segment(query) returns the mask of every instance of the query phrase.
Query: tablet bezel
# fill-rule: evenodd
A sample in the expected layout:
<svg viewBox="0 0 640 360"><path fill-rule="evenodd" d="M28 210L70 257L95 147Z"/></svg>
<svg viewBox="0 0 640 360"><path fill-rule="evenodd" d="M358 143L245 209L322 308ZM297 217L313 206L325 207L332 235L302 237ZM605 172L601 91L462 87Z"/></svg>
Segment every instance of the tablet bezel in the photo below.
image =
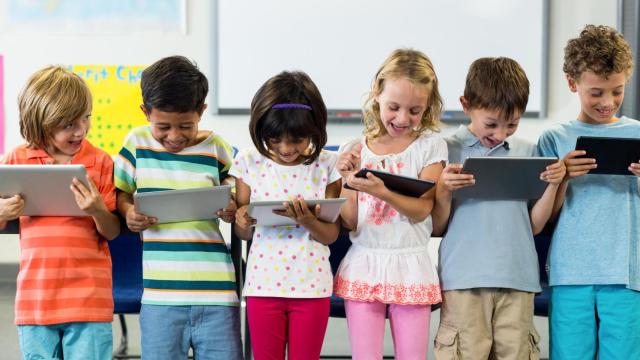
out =
<svg viewBox="0 0 640 360"><path fill-rule="evenodd" d="M585 150L587 153L583 156L578 156L578 158L596 158L597 168L590 170L588 174L623 175L634 175L628 170L629 164L640 161L640 139L634 138L600 137L586 136L579 136L576 140L575 150Z"/></svg>
<svg viewBox="0 0 640 360"><path fill-rule="evenodd" d="M212 220L219 217L215 214L218 210L227 207L231 198L232 185L222 185L209 187L143 192L137 192L133 194L134 204L136 212L149 216L157 218L159 224L168 223L205 220Z"/></svg>
<svg viewBox="0 0 640 360"><path fill-rule="evenodd" d="M286 226L295 225L296 223L293 219L273 213L273 210L284 210L283 202L291 202L285 199L280 201L265 201L251 202L247 210L248 215L257 220L256 226ZM321 211L319 219L328 222L335 222L340 214L340 210L347 198L331 198L329 199L319 199L309 200L305 199L305 201L310 208L317 204L321 205Z"/></svg>
<svg viewBox="0 0 640 360"><path fill-rule="evenodd" d="M17 194L21 194L25 201L23 216L88 216L77 204L75 197L71 189L72 179L76 178L86 185L86 177L87 173L83 164L62 164L44 165L22 164L2 164L0 168L0 196L11 196Z"/></svg>
<svg viewBox="0 0 640 360"><path fill-rule="evenodd" d="M545 191L548 183L540 179L540 175L546 167L558 161L556 157L508 157L487 156L483 157L468 157L463 164L462 173L469 173L474 174L475 184L455 191L452 196L457 199L504 200L530 200L539 199Z"/></svg>
<svg viewBox="0 0 640 360"><path fill-rule="evenodd" d="M366 178L366 174L369 172L383 181L386 187L390 190L406 196L415 197L419 197L430 190L435 185L434 181L416 178L372 169L362 168L355 175L355 177ZM344 187L351 190L355 190L345 182Z"/></svg>

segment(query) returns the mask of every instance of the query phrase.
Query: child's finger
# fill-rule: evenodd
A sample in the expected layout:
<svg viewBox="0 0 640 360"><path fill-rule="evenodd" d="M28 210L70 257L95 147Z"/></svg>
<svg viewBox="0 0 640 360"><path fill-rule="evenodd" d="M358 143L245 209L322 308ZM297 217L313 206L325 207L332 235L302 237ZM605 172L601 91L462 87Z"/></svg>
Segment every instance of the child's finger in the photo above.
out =
<svg viewBox="0 0 640 360"><path fill-rule="evenodd" d="M89 174L86 174L86 178L88 186L89 189L91 193L96 194L100 192Z"/></svg>

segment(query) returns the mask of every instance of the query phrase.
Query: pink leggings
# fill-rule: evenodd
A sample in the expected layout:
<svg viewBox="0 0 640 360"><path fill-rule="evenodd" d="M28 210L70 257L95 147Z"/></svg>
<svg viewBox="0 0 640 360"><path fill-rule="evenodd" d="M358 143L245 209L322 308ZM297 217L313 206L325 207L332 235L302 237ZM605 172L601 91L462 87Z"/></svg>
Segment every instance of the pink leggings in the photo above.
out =
<svg viewBox="0 0 640 360"><path fill-rule="evenodd" d="M264 297L246 297L251 341L255 360L285 360L285 349L288 354L288 360L298 360L318 359L320 355L328 321L330 306L330 298L315 298L307 299Z"/></svg>
<svg viewBox="0 0 640 360"><path fill-rule="evenodd" d="M359 360L381 359L383 355L383 345L385 318L388 306L389 316L394 345L395 359L401 360L426 359L428 350L429 330L431 311L431 305L409 305L385 304L378 302L364 302L345 300L345 307L352 352L352 359Z"/></svg>

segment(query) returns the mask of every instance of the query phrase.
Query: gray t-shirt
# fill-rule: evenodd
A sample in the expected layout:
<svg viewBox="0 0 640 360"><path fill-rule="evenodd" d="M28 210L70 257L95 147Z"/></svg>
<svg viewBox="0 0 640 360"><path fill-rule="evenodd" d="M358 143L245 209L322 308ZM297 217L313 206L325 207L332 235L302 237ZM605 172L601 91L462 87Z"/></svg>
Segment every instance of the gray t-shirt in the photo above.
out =
<svg viewBox="0 0 640 360"><path fill-rule="evenodd" d="M449 225L439 248L439 267L442 290L453 290L493 287L514 289L531 292L540 292L538 260L531 228L527 200L499 200L493 201L470 199L453 199ZM449 163L461 163L469 156L512 156L516 157L537 156L536 145L510 136L501 144L491 149L484 147L466 126L461 126L453 135L445 139L448 146Z"/></svg>

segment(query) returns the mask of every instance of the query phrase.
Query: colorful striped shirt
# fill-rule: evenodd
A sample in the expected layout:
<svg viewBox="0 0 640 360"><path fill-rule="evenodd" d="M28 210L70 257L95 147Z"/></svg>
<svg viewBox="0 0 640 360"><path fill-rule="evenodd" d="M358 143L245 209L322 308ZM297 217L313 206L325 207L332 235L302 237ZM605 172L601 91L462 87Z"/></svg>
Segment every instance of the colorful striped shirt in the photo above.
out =
<svg viewBox="0 0 640 360"><path fill-rule="evenodd" d="M143 246L143 304L164 305L214 305L237 306L238 302L233 264L216 219L162 224L153 226L142 232ZM218 186L227 177L233 156L233 148L219 136L212 133L203 141L178 153L170 153L153 137L149 125L132 129L115 161L115 184L118 189L128 193Z"/></svg>
<svg viewBox="0 0 640 360"><path fill-rule="evenodd" d="M113 317L111 259L106 239L100 236L91 217L71 217L21 216L20 221L20 269L17 281L17 288L15 304L15 323L19 325L48 325L75 322L111 322ZM113 212L116 206L115 189L113 183L113 162L107 153L84 140L79 151L71 160L70 164L83 164L98 188L108 209ZM21 145L5 155L0 163L7 164L21 164L46 165L53 164L54 160L44 150L30 149L25 145Z"/></svg>

